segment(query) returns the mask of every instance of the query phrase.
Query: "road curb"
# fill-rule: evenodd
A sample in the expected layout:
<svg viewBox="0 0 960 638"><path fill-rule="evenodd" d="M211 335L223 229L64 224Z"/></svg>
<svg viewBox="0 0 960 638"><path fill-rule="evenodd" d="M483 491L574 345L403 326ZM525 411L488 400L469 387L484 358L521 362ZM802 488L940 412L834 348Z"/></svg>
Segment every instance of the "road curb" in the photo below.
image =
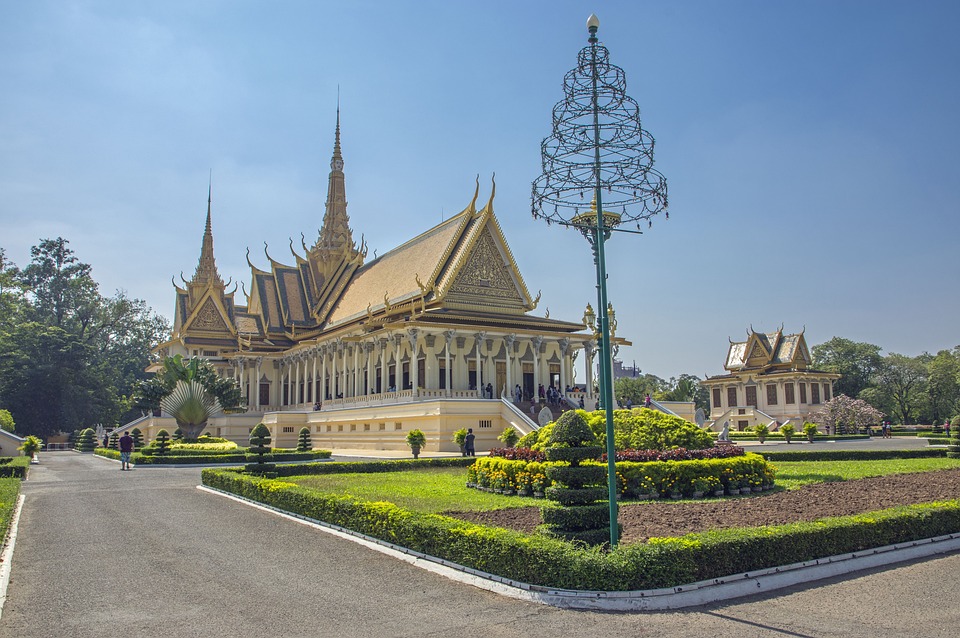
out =
<svg viewBox="0 0 960 638"><path fill-rule="evenodd" d="M414 551L345 528L291 513L230 493L200 485L199 490L227 498L350 541L449 579L509 597L560 608L602 611L660 611L681 609L773 592L782 589L865 570L960 551L960 533L925 539L740 574L663 589L609 592L556 589L519 582Z"/></svg>

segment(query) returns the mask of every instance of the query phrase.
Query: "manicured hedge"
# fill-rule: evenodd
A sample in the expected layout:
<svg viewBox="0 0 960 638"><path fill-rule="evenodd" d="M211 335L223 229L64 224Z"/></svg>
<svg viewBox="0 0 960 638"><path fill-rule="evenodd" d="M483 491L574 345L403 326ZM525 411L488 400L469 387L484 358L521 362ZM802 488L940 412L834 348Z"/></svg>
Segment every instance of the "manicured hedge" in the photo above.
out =
<svg viewBox="0 0 960 638"><path fill-rule="evenodd" d="M670 587L752 571L952 533L960 532L960 500L893 508L861 515L825 519L815 522L693 534L678 538L661 538L617 548L607 553L597 549L582 549L555 539L484 526L440 515L414 513L386 502L372 502L310 490L279 479L265 479L222 469L204 469L203 484L306 517L343 527L419 552L485 572L536 585L577 590L625 591Z"/></svg>
<svg viewBox="0 0 960 638"><path fill-rule="evenodd" d="M147 456L135 451L130 459L134 465L145 465L210 464L214 463L229 464L241 464L249 461L247 453L221 454L197 454L193 453L183 454L170 454L162 456ZM280 450L273 455L274 460L288 462L330 458L332 453L327 450L315 450L307 452L300 452ZM115 450L99 448L94 453L107 458L119 460L121 454Z"/></svg>
<svg viewBox="0 0 960 638"><path fill-rule="evenodd" d="M771 461L832 461L855 460L879 460L917 458L927 458L946 457L946 449L926 449L892 450L835 450L804 452L772 451L757 450L756 453Z"/></svg>
<svg viewBox="0 0 960 638"><path fill-rule="evenodd" d="M684 461L657 461L645 462L617 461L616 466L618 477L618 493L628 497L646 494L667 496L676 493L689 498L695 492L711 493L715 490L738 487L773 486L774 470L760 455L748 453L728 458L707 459ZM552 485L551 468L558 464L547 462L529 462L487 457L478 459L468 470L467 483L480 487L520 492L540 491L533 483L540 482L544 486ZM597 463L585 467L606 468Z"/></svg>
<svg viewBox="0 0 960 638"><path fill-rule="evenodd" d="M5 539L18 498L19 494L21 479L16 477L9 477L5 478L0 478L0 544Z"/></svg>
<svg viewBox="0 0 960 638"><path fill-rule="evenodd" d="M280 477L289 476L350 473L367 473L390 472L413 470L435 467L468 467L478 459L474 458L453 457L453 458L415 459L387 460L381 461L332 462L311 464L279 466L275 469Z"/></svg>
<svg viewBox="0 0 960 638"><path fill-rule="evenodd" d="M21 456L17 457L0 457L0 477L10 477L20 479L26 478L31 458L27 456Z"/></svg>

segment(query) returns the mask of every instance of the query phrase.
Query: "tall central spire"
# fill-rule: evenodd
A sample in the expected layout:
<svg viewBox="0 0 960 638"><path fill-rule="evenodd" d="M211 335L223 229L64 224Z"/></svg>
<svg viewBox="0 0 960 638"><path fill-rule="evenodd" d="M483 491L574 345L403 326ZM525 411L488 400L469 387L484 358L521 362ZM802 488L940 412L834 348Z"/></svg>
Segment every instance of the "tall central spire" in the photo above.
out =
<svg viewBox="0 0 960 638"><path fill-rule="evenodd" d="M328 180L328 192L323 223L317 243L315 247L326 251L337 252L347 249L354 249L354 244L346 210L347 204L345 193L345 180L343 170L343 161L340 142L340 111L338 103L333 154L330 165L331 169Z"/></svg>
<svg viewBox="0 0 960 638"><path fill-rule="evenodd" d="M223 287L223 282L218 273L214 257L212 227L211 219L212 197L212 177L208 189L208 206L199 262L191 284L208 284L214 282Z"/></svg>

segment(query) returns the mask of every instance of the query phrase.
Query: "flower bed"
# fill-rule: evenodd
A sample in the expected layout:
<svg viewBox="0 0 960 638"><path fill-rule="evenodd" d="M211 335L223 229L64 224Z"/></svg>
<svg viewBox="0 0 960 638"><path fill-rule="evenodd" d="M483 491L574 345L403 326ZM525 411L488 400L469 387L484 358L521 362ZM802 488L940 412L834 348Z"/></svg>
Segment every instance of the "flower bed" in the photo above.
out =
<svg viewBox="0 0 960 638"><path fill-rule="evenodd" d="M760 455L741 453L725 458L706 458L694 460L668 460L643 462L631 461L616 462L619 495L629 498L670 497L677 498L697 498L727 494L738 494L772 488L776 472ZM547 468L559 464L550 462L515 460L498 457L479 458L467 471L467 486L509 494L531 495L542 492L553 484L547 477ZM595 461L583 464L602 465Z"/></svg>

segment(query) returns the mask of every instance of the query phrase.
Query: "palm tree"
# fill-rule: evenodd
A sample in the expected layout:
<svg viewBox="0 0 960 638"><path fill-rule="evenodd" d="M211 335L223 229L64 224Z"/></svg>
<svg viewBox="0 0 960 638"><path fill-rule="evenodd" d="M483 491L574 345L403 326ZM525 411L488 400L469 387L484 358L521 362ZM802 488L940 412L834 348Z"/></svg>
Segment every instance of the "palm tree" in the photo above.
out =
<svg viewBox="0 0 960 638"><path fill-rule="evenodd" d="M221 407L216 397L208 391L196 380L179 380L171 393L161 400L161 405L164 411L173 416L187 439L196 439L205 426L209 417L221 411Z"/></svg>

